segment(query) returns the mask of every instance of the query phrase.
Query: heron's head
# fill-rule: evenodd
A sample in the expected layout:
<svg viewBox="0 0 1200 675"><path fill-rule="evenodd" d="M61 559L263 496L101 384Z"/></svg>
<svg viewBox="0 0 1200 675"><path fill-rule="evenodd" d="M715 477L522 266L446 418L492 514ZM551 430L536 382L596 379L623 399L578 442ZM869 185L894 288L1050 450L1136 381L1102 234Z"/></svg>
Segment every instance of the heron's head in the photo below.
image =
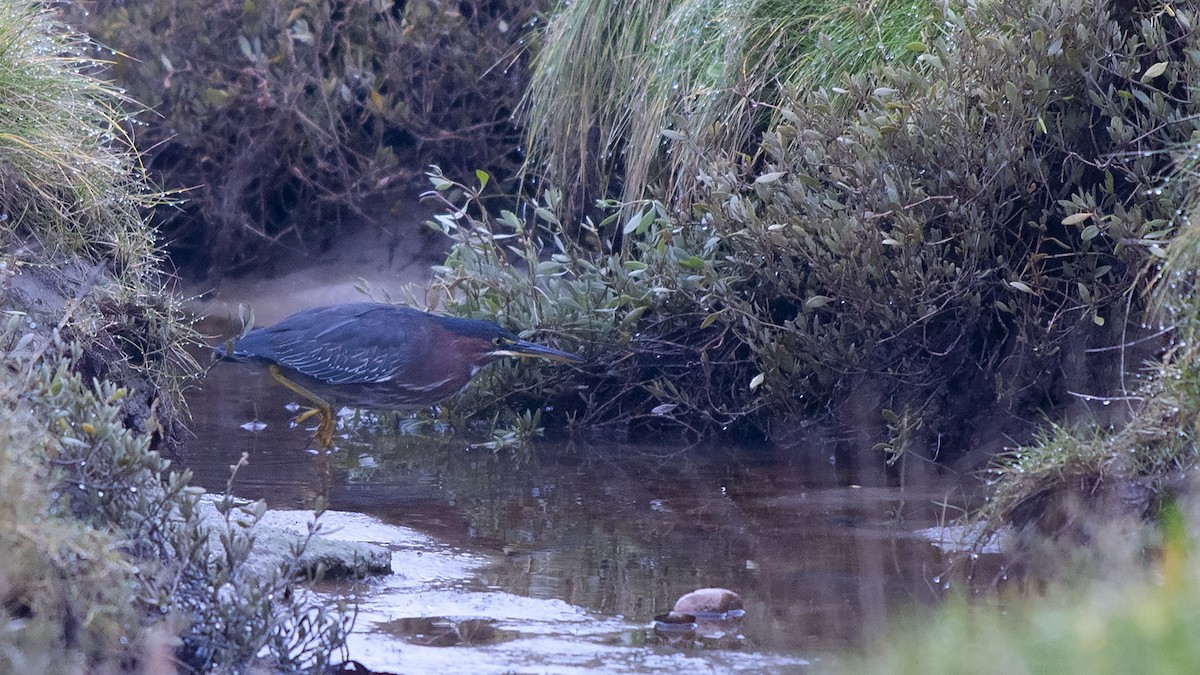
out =
<svg viewBox="0 0 1200 675"><path fill-rule="evenodd" d="M442 326L454 336L450 343L443 347L452 355L475 364L485 363L503 357L525 357L572 363L579 363L583 361L582 357L563 351L520 339L510 331L490 322L464 319L446 319Z"/></svg>

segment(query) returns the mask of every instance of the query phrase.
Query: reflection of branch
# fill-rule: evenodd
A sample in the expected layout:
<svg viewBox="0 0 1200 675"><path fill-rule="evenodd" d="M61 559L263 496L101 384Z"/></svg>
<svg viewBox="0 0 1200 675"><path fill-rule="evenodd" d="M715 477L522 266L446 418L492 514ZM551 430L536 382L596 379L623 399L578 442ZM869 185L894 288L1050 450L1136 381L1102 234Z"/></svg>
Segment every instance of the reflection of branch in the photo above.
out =
<svg viewBox="0 0 1200 675"><path fill-rule="evenodd" d="M1100 401L1106 404L1115 401L1143 401L1147 398L1135 395L1115 396L1101 396L1093 395L1067 390L1069 395L1088 401Z"/></svg>

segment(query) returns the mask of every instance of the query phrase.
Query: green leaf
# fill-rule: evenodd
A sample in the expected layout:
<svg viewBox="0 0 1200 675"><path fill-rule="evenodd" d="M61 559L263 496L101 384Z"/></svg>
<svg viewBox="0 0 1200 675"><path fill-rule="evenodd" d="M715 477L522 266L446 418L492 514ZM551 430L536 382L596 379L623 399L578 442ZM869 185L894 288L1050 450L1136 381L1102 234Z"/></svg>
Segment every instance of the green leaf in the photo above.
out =
<svg viewBox="0 0 1200 675"><path fill-rule="evenodd" d="M1081 224L1093 216L1093 212L1082 212L1073 214L1062 219L1062 225L1067 226L1071 226Z"/></svg>
<svg viewBox="0 0 1200 675"><path fill-rule="evenodd" d="M644 214L642 212L638 212L629 219L623 229L623 234L630 234L637 230L641 223Z"/></svg>
<svg viewBox="0 0 1200 675"><path fill-rule="evenodd" d="M765 379L765 374L759 373L750 380L749 389L752 391L756 389L764 383Z"/></svg>
<svg viewBox="0 0 1200 675"><path fill-rule="evenodd" d="M804 306L809 309L816 309L824 306L833 300L831 297L822 295L816 295L809 298L805 301Z"/></svg>
<svg viewBox="0 0 1200 675"><path fill-rule="evenodd" d="M625 327L631 326L647 311L648 307L646 304L635 308L628 312L621 321L621 325Z"/></svg>
<svg viewBox="0 0 1200 675"><path fill-rule="evenodd" d="M1088 226L1082 231L1081 235L1082 241L1090 241L1100 234L1100 230L1098 226L1094 224Z"/></svg>
<svg viewBox="0 0 1200 675"><path fill-rule="evenodd" d="M522 229L522 224L519 218L512 211L504 209L506 210L501 210L498 221L514 230Z"/></svg>
<svg viewBox="0 0 1200 675"><path fill-rule="evenodd" d="M1011 81L1005 83L1004 88L1005 97L1008 105L1018 105L1021 101L1021 97L1016 86Z"/></svg>
<svg viewBox="0 0 1200 675"><path fill-rule="evenodd" d="M1169 62L1158 62L1148 67L1139 80L1143 83L1148 82L1160 76L1165 72Z"/></svg>
<svg viewBox="0 0 1200 675"><path fill-rule="evenodd" d="M563 267L561 264L551 260L538 262L535 267L535 273L540 277L551 276L564 273Z"/></svg>
<svg viewBox="0 0 1200 675"><path fill-rule="evenodd" d="M1018 281L1008 281L1007 284L1014 289L1023 292L1033 295L1036 294L1032 288L1024 282Z"/></svg>
<svg viewBox="0 0 1200 675"><path fill-rule="evenodd" d="M774 172L769 172L756 177L755 184L768 184L776 182L787 173L779 170Z"/></svg>
<svg viewBox="0 0 1200 675"><path fill-rule="evenodd" d="M920 54L928 52L928 46L919 41L913 41L905 44L905 49L910 52Z"/></svg>
<svg viewBox="0 0 1200 675"><path fill-rule="evenodd" d="M479 182L479 190L482 192L486 187L490 179L490 175L486 171L479 169L475 170L475 174Z"/></svg>

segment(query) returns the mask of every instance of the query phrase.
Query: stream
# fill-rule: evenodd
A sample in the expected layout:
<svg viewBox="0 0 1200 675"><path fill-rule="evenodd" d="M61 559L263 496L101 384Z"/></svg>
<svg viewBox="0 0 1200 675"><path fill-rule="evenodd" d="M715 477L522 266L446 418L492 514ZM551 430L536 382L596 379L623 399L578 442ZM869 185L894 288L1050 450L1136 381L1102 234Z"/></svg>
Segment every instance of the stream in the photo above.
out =
<svg viewBox="0 0 1200 675"><path fill-rule="evenodd" d="M836 451L836 430L785 447L745 448L665 442L536 441L529 447L492 451L430 423L421 426L372 423L342 424L331 453L314 451L306 428L291 427L294 396L252 366L219 363L188 397L194 433L177 462L193 470L195 484L222 493L242 452L249 461L237 474L232 493L281 509L307 509L321 496L334 512L326 523L332 536L378 543L392 550L394 575L351 584L324 583L317 590L334 598L351 592L359 603L349 656L376 671L414 673L508 673L799 672L862 648L890 624L937 602L952 582L987 589L1003 574L1003 561L992 555L973 560L970 573L949 574L950 559L920 531L954 518L968 498L961 479L931 475L898 488L877 450L852 463ZM746 611L739 624L718 639L662 639L654 633L654 617L669 612L678 596L705 587L728 588L741 596Z"/></svg>

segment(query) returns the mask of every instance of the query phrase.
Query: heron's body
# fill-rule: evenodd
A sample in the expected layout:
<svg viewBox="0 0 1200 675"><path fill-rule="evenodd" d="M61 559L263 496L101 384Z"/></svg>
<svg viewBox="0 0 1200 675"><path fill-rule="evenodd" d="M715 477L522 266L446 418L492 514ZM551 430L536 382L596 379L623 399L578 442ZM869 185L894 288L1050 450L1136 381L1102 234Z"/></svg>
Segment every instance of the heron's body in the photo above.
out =
<svg viewBox="0 0 1200 675"><path fill-rule="evenodd" d="M319 436L332 434L332 405L344 405L382 409L395 409L435 403L460 392L483 366L503 356L530 356L565 361L580 361L577 356L517 339L513 333L490 322L433 315L407 307L375 303L354 303L304 310L272 326L251 331L233 345L231 355L225 347L216 349L220 357L264 363L279 382L316 403L325 417Z"/></svg>

